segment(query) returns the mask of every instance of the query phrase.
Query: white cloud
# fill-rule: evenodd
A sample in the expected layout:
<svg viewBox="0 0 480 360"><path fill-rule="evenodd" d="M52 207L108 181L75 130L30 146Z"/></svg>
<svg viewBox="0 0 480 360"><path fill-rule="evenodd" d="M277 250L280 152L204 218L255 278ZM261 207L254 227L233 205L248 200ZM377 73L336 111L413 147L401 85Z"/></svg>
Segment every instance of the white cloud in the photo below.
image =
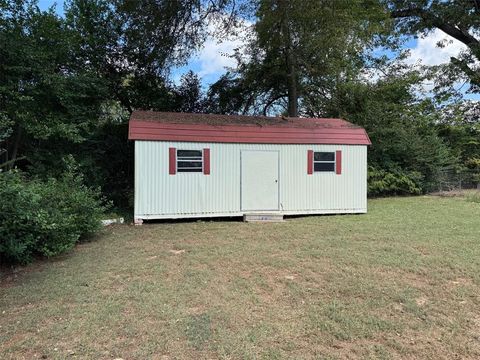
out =
<svg viewBox="0 0 480 360"><path fill-rule="evenodd" d="M194 59L198 59L199 67L199 75L202 77L207 77L225 72L227 67L235 67L236 63L235 59L231 57L235 50L243 45L243 40L239 36L229 39L220 41L210 36L206 41L203 47Z"/></svg>
<svg viewBox="0 0 480 360"><path fill-rule="evenodd" d="M236 60L229 56L233 54L235 49L244 46L244 35L251 23L245 23L243 31L238 31L238 35L223 39L221 41L213 36L209 36L201 50L191 59L190 63L194 63L198 70L198 74L206 80L214 80L226 71L227 68L236 66ZM456 56L462 51L468 49L464 44L441 31L436 29L423 37L419 37L414 47L411 48L410 55L405 61L409 64L418 64L430 66L437 65L449 62L451 56ZM439 42L443 43L443 47L436 46ZM211 25L211 29L214 29L214 25Z"/></svg>
<svg viewBox="0 0 480 360"><path fill-rule="evenodd" d="M245 39L251 34L251 29L252 23L247 21L243 21L234 32L227 36L221 37L216 33L217 27L214 22L209 25L209 35L200 50L190 58L186 65L173 71L173 75L172 79L175 83L179 82L182 74L190 69L196 72L202 79L204 85L215 82L220 76L226 72L228 68L235 68L237 64L236 60L232 56L236 49L240 49L243 54L246 43Z"/></svg>
<svg viewBox="0 0 480 360"><path fill-rule="evenodd" d="M209 37L200 51L191 59L190 63L194 63L199 75L209 82L216 79L225 72L227 68L236 66L236 60L229 56L233 54L235 49L244 46L244 33L240 30L238 35L220 41L213 36ZM406 60L407 64L432 66L450 62L451 56L456 56L462 51L468 49L464 44L441 31L436 29L422 37L418 38L415 46L411 48L410 55ZM245 27L244 31L247 31L250 22ZM439 47L437 43L442 43L444 47Z"/></svg>
<svg viewBox="0 0 480 360"><path fill-rule="evenodd" d="M418 38L415 46L410 48L410 56L405 59L406 64L417 66L434 66L449 63L451 57L456 57L463 51L467 50L467 46L437 28L426 35ZM424 96L431 96L435 83L434 79L427 79L417 86L417 93ZM454 85L455 87L459 87L463 84L459 83Z"/></svg>
<svg viewBox="0 0 480 360"><path fill-rule="evenodd" d="M412 64L418 64L432 66L450 62L450 57L458 55L461 51L468 49L465 45L459 41L446 34L438 29L435 30L427 34L426 36L418 38L416 45L410 50L410 56L407 60L407 63ZM444 43L444 47L439 47L436 45L440 42Z"/></svg>

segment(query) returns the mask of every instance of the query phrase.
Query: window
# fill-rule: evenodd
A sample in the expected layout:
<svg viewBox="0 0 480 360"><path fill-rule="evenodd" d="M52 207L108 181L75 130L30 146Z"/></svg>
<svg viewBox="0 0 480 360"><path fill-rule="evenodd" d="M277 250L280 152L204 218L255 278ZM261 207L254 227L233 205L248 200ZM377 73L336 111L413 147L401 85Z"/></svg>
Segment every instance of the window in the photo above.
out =
<svg viewBox="0 0 480 360"><path fill-rule="evenodd" d="M177 150L177 172L203 172L203 163L202 150Z"/></svg>
<svg viewBox="0 0 480 360"><path fill-rule="evenodd" d="M314 157L313 161L314 165L314 172L334 172L335 170L335 153L333 152L314 152Z"/></svg>

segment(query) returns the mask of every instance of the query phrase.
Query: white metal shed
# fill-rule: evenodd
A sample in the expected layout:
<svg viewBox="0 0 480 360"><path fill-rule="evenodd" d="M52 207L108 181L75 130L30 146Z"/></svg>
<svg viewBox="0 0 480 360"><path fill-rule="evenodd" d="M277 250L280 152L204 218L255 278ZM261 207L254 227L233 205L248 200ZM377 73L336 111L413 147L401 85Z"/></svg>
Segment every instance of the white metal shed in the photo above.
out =
<svg viewBox="0 0 480 360"><path fill-rule="evenodd" d="M361 213L367 212L367 147L370 141L364 129L341 119L295 118L280 118L248 116L176 113L136 111L131 114L128 138L135 141L135 195L134 216L136 224L149 219L238 216L263 213L285 215L308 214Z"/></svg>

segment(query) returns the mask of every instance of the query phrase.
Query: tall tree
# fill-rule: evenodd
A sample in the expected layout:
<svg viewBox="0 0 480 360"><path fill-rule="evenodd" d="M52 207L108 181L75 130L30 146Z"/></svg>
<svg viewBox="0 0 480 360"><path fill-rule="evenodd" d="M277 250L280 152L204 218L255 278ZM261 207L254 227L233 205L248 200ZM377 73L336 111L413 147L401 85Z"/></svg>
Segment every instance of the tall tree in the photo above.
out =
<svg viewBox="0 0 480 360"><path fill-rule="evenodd" d="M95 121L100 112L100 104L105 97L104 84L88 69L79 69L71 66L72 62L70 40L72 33L65 28L63 20L56 15L53 10L41 12L33 1L1 1L0 7L0 120L5 124L0 139L5 155L3 158L11 167L20 155L32 155L42 142L63 139L76 143L83 140L95 125Z"/></svg>
<svg viewBox="0 0 480 360"><path fill-rule="evenodd" d="M424 79L416 72L398 73L395 67L388 70L385 76L373 83L363 82L351 82L342 84L337 87L331 99L325 106L325 115L345 118L354 123L362 126L366 129L373 144L368 150L368 154L371 177L369 184L369 190L372 195L385 194L414 193L431 191L436 188L440 170L457 162L456 156L438 134L436 127L440 121L442 114L433 99L420 97L415 87Z"/></svg>
<svg viewBox="0 0 480 360"><path fill-rule="evenodd" d="M27 155L31 161L45 150L44 160L51 146L55 144L61 149L69 149L65 142L78 143L88 138L96 130L106 102L117 101L129 111L136 108L175 110L177 103L176 88L167 80L171 66L184 63L190 54L198 48L205 38L209 18L228 8L231 0L145 0L139 1L117 0L71 0L66 3L65 17L58 16L53 9L46 11L39 10L36 0L0 0L0 159L2 163L14 164L19 155Z"/></svg>
<svg viewBox="0 0 480 360"><path fill-rule="evenodd" d="M472 86L472 91L476 92L480 92L480 38L479 34L480 30L480 1L473 0L434 1L426 0L389 0L387 5L391 12L391 16L396 19L401 33L406 34L426 34L434 29L438 29L464 44L468 50L461 53L457 56L452 56L450 60L451 66L456 71L452 81L458 81L459 78L466 78Z"/></svg>
<svg viewBox="0 0 480 360"><path fill-rule="evenodd" d="M284 110L290 117L305 113L305 105L311 97L326 96L333 83L343 79L358 75L358 70L364 59L365 49L374 46L375 35L380 34L388 21L382 5L374 0L337 1L333 0L313 1L291 0L254 0L257 21L254 26L254 35L248 45L246 57L237 56L240 61L238 73L241 80L222 78L222 82L232 84L236 82L245 89L250 89L250 94L240 106L244 111L269 113Z"/></svg>
<svg viewBox="0 0 480 360"><path fill-rule="evenodd" d="M184 112L190 112L197 113L205 111L205 101L200 78L194 72L190 70L181 77L179 85L175 87L176 106L175 111Z"/></svg>
<svg viewBox="0 0 480 360"><path fill-rule="evenodd" d="M117 98L129 111L136 108L164 110L171 110L171 100L172 85L167 79L172 66L185 64L191 54L197 50L206 38L209 22L213 17L226 11L236 12L230 5L233 0L140 0L136 1L122 0L71 0L67 3L66 20L68 27L74 31L79 66L87 66L95 70L99 76L107 80L111 94Z"/></svg>

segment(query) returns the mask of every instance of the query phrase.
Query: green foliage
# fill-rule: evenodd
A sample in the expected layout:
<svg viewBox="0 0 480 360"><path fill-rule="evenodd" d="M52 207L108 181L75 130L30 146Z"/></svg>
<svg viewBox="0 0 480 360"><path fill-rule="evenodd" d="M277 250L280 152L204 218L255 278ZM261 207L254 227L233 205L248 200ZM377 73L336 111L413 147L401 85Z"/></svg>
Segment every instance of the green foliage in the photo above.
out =
<svg viewBox="0 0 480 360"><path fill-rule="evenodd" d="M70 170L64 173L62 177L58 180L51 178L44 182L37 179L29 180L17 171L8 171L0 174L0 197L2 201L0 205L0 255L5 261L15 263L28 263L34 256L38 255L50 257L61 253L72 248L79 239L93 234L99 228L101 217L106 208L102 203L99 192L84 186L82 177L76 174L73 168L69 166Z"/></svg>
<svg viewBox="0 0 480 360"><path fill-rule="evenodd" d="M175 87L175 91L176 107L175 111L182 112L192 112L194 113L203 111L205 107L200 78L192 71L190 70L180 78L180 85Z"/></svg>
<svg viewBox="0 0 480 360"><path fill-rule="evenodd" d="M440 136L451 149L454 154L458 157L463 167L474 170L480 170L480 123L478 122L477 109L475 105L468 102L463 102L447 107L445 116L441 123L437 124L436 128Z"/></svg>
<svg viewBox="0 0 480 360"><path fill-rule="evenodd" d="M370 193L377 195L427 192L435 188L439 170L444 166L469 168L475 181L479 181L480 136L477 116L470 103L442 117L437 103L419 96L416 87L425 79L393 59L375 58L372 50L383 44L398 51L398 35L427 32L444 24L459 24L457 31L478 38L478 11L472 2L435 2L394 0L314 1L251 0L238 3L231 0L182 0L160 1L75 0L65 1L65 16L58 16L54 10L41 11L34 0L0 0L0 169L9 170L16 165L36 180L12 180L9 196L24 209L20 213L36 219L39 225L50 229L40 253L49 255L68 247L71 241L62 237L60 227L76 234L89 232L88 211L79 206L98 196L98 192L85 196L66 194L69 182L72 189L84 186L65 175L71 171L64 158L73 158L90 189L97 188L119 207L130 207L133 194L133 143L127 140L129 114L134 108L166 111L264 114L297 113L305 116L342 117L366 128L373 143L369 149L370 177ZM216 31L228 29L228 24L240 7L249 11L239 23L248 24L247 18L255 22L245 37L247 45L235 54L238 64L209 88L205 99L199 77L193 71L185 74L178 85L171 81L171 67L182 65L199 48L214 25ZM478 65L478 47L473 41L464 53L455 59L444 76L451 80L468 77L475 87ZM371 69L390 62L395 65L377 80L365 81ZM57 215L61 212L76 213L75 222L85 224L81 231L70 226L74 218ZM39 239L26 239L17 246L28 248L30 243L39 244ZM403 33L392 33L392 14ZM61 218L53 225L47 217ZM409 14L392 13L407 9ZM421 12L412 13L411 8L420 8ZM86 218L78 216L84 210Z"/></svg>
<svg viewBox="0 0 480 360"><path fill-rule="evenodd" d="M79 172L83 174L85 183L94 188L99 188L104 196L113 201L116 208L128 209L132 208L133 186L133 155L134 143L128 140L128 114L118 102L105 103L102 114L95 129L90 133L89 138L78 144L60 140L44 142L29 158L33 164L27 167L29 173L39 178L46 179L50 177L60 177L67 169L67 163L63 162L64 154L69 154L74 160L78 167Z"/></svg>
<svg viewBox="0 0 480 360"><path fill-rule="evenodd" d="M229 71L223 75L214 83L209 88L207 94L207 106L208 112L220 114L228 114L245 113L248 108L254 104L252 100L254 93L249 89L249 85L244 83L247 81Z"/></svg>
<svg viewBox="0 0 480 360"><path fill-rule="evenodd" d="M254 16L257 20L254 26L254 34L247 38L248 44L245 50L247 57L237 54L236 58L239 62L236 72L238 79L231 79L231 75L223 78L215 85L217 97L221 102L219 107L223 110L225 105L234 105L237 111L261 113L273 113L282 111L292 116L303 115L310 102L316 102L330 92L338 79L356 76L364 63L365 50L376 44L375 40L389 28L389 21L379 1L372 0L332 1L312 1L294 0L290 1L274 0L256 0L251 2L255 11ZM222 83L228 83L225 92L232 94L241 93L245 95L233 102L223 102ZM237 87L236 92L231 86Z"/></svg>
<svg viewBox="0 0 480 360"><path fill-rule="evenodd" d="M74 33L71 35L72 50L77 56L77 64L87 67L98 74L107 84L110 98L118 101L129 111L140 109L172 110L172 85L168 78L171 67L177 65L184 65L191 54L200 47L206 37L209 16L218 15L229 6L231 0L214 0L206 2L202 0L176 0L162 1L140 0L136 1L98 0L94 1L72 0L67 3L65 14L65 26Z"/></svg>
<svg viewBox="0 0 480 360"><path fill-rule="evenodd" d="M391 76L374 84L355 82L347 82L339 86L330 103L326 103L325 107L328 115L336 117L342 117L364 127L369 135L373 145L369 149L369 164L378 171L384 171L381 175L375 176L371 179L382 179L387 175L389 180L384 183L373 186L370 193L379 196L383 188L386 194L427 192L435 189L438 179L439 172L442 168L456 163L457 159L450 149L439 136L435 126L438 121L439 112L431 101L418 99L411 88L419 81L415 74L410 74L406 76L397 77ZM396 183L401 178L400 184Z"/></svg>
<svg viewBox="0 0 480 360"><path fill-rule="evenodd" d="M479 169L480 171L480 158L474 157L466 160L465 164L468 168L475 169Z"/></svg>
<svg viewBox="0 0 480 360"><path fill-rule="evenodd" d="M422 191L422 183L423 177L421 173L415 172L405 173L400 170L391 172L373 167L369 167L368 172L368 196L393 195L419 195Z"/></svg>
<svg viewBox="0 0 480 360"><path fill-rule="evenodd" d="M12 128L13 122L9 119L5 113L0 110L0 143L8 138L11 134L13 129ZM0 156L2 155L0 152ZM0 160L0 164L2 163Z"/></svg>
<svg viewBox="0 0 480 360"><path fill-rule="evenodd" d="M34 250L38 242L43 220L46 216L45 212L37 207L40 200L40 195L36 193L33 186L28 186L19 174L11 172L0 173L0 197L2 200L0 203L0 254L2 259L15 262L28 262L31 258Z"/></svg>
<svg viewBox="0 0 480 360"><path fill-rule="evenodd" d="M75 0L66 2L65 17L58 16L53 10L41 11L34 0L0 0L0 104L0 166L7 170L16 166L41 179L58 178L66 169L63 158L72 155L85 177L86 184L100 189L119 206L128 206L133 186L133 144L127 141L129 112L135 108L175 111L201 111L204 105L199 77L191 72L185 75L178 86L167 80L170 66L181 64L204 39L206 25L205 16L219 11L228 5L228 1L220 0L201 6L199 0L158 2L130 2L106 0L87 1Z"/></svg>
<svg viewBox="0 0 480 360"><path fill-rule="evenodd" d="M100 107L106 96L106 89L104 81L86 67L75 63L78 59L72 51L71 40L74 33L65 26L64 20L52 11L41 12L33 1L6 1L0 3L0 69L0 128L8 126L6 135L2 134L0 140L8 156L6 161L11 160L23 155L27 157L35 153L46 142L62 140L77 143L84 141L94 127L100 113Z"/></svg>

